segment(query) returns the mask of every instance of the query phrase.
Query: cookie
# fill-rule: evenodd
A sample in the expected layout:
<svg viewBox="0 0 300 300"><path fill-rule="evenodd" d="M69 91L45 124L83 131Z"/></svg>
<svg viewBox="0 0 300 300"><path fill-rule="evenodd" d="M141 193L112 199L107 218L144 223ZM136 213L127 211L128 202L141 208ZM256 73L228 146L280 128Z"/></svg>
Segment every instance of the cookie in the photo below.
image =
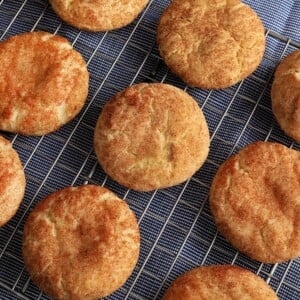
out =
<svg viewBox="0 0 300 300"><path fill-rule="evenodd" d="M279 299L271 288L262 278L247 270L236 266L228 265L217 265L213 266L206 266L193 269L183 274L174 281L168 289L163 298L163 300L202 300L200 299L211 300L219 299L226 300L242 299L261 300L277 300Z"/></svg>
<svg viewBox="0 0 300 300"><path fill-rule="evenodd" d="M50 0L53 9L62 20L79 29L90 31L107 31L120 28L125 26L132 22L145 7L150 0L124 0L120 1L110 0L83 1L79 0L72 1L66 0Z"/></svg>
<svg viewBox="0 0 300 300"><path fill-rule="evenodd" d="M44 32L32 32L11 37L0 43L0 130L27 135L43 135L56 130L74 118L78 113L84 104L88 93L88 84L89 76L87 70L86 64L81 55L76 51L72 47L65 38L57 36Z"/></svg>
<svg viewBox="0 0 300 300"><path fill-rule="evenodd" d="M24 196L26 182L23 167L17 152L13 149L11 143L7 140L4 137L0 136L0 209L0 227L7 223L16 213Z"/></svg>
<svg viewBox="0 0 300 300"><path fill-rule="evenodd" d="M132 86L117 94L104 106L96 125L94 139L95 151L99 161L105 172L119 183L129 188L140 191L146 191L173 186L186 180L194 174L203 164L208 154L209 148L209 133L207 124L204 116L196 101L189 95L178 88L165 84L147 84L143 83Z"/></svg>
<svg viewBox="0 0 300 300"><path fill-rule="evenodd" d="M263 24L255 12L248 6L237 0L226 1L218 0L190 0L186 1L178 0L173 0L169 7L163 13L158 24L157 39L161 55L170 70L177 75L190 86L211 89L219 89L231 86L250 75L258 66L262 59L265 47L265 37Z"/></svg>
<svg viewBox="0 0 300 300"><path fill-rule="evenodd" d="M23 238L23 256L26 267L34 283L44 292L55 299L82 299L86 300L95 299L109 295L123 285L131 274L138 260L140 241L139 229L135 215L129 208L125 201L121 200L107 189L91 185L77 187L69 187L53 193L40 202L30 214L25 224Z"/></svg>
<svg viewBox="0 0 300 300"><path fill-rule="evenodd" d="M286 57L279 65L276 70L274 79L271 90L272 108L275 117L283 131L290 137L300 142L300 50L297 50Z"/></svg>
<svg viewBox="0 0 300 300"><path fill-rule="evenodd" d="M266 263L278 263L300 256L300 152L288 148L278 143L262 142L256 142L247 146L224 162L218 170L213 180L210 193L210 206L217 226L222 235L236 248L253 259Z"/></svg>

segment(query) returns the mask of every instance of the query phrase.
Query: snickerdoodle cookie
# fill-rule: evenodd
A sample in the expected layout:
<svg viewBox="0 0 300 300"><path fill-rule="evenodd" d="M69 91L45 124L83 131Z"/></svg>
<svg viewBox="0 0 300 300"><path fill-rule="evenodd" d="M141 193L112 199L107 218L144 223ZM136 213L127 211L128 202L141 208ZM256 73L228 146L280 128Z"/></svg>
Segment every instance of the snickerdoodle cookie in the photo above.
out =
<svg viewBox="0 0 300 300"><path fill-rule="evenodd" d="M131 274L136 264L139 254L140 238L138 224L135 216L126 203L107 189L92 185L77 187L69 187L53 193L40 202L30 214L24 228L23 243L23 255L25 264L34 283L43 291L55 299L62 299L91 300L109 295L123 285Z"/></svg>
<svg viewBox="0 0 300 300"><path fill-rule="evenodd" d="M66 0L50 0L52 7L59 17L71 25L77 28L89 31L106 31L120 28L127 25L132 22L147 4L150 0L100 0L88 1L76 0L72 1Z"/></svg>
<svg viewBox="0 0 300 300"><path fill-rule="evenodd" d="M99 161L105 172L118 182L126 187L141 191L146 191L173 186L186 180L194 174L203 164L208 154L209 148L209 133L207 124L204 116L196 101L192 97L182 90L173 86L165 84L147 84L143 83L132 86L117 94L105 105L101 113L96 126L94 139L95 151Z"/></svg>
<svg viewBox="0 0 300 300"><path fill-rule="evenodd" d="M173 0L169 7L165 10L161 17L158 28L157 38L161 55L165 62L171 70L185 81L189 85L201 88L217 89L224 88L231 86L250 75L258 66L262 59L265 47L265 42L264 27L261 21L255 12L248 6L237 0L190 0L186 1L178 0Z"/></svg>
<svg viewBox="0 0 300 300"><path fill-rule="evenodd" d="M185 273L176 279L171 285L167 291L163 299L166 300L214 300L218 299L227 300L241 299L256 300L279 300L275 293L262 278L247 270L236 266L228 265L216 265L214 266L206 266L193 269Z"/></svg>
<svg viewBox="0 0 300 300"><path fill-rule="evenodd" d="M211 210L219 230L236 248L250 257L259 261L267 263L277 263L300 256L300 152L288 148L278 143L262 142L256 142L247 146L223 163L216 174L211 187L210 198Z"/></svg>
<svg viewBox="0 0 300 300"><path fill-rule="evenodd" d="M24 196L26 182L23 167L17 152L13 149L11 143L0 135L0 227L6 223L14 216L17 211Z"/></svg>
<svg viewBox="0 0 300 300"><path fill-rule="evenodd" d="M274 115L283 131L289 136L299 142L300 142L300 50L297 50L286 57L279 65L276 70L271 92L272 108Z"/></svg>
<svg viewBox="0 0 300 300"><path fill-rule="evenodd" d="M86 64L81 55L76 51L72 47L65 38L57 36L44 32L32 32L11 37L0 43L0 129L6 131L28 135L43 135L58 129L76 116L84 104L88 93L88 83L89 77Z"/></svg>

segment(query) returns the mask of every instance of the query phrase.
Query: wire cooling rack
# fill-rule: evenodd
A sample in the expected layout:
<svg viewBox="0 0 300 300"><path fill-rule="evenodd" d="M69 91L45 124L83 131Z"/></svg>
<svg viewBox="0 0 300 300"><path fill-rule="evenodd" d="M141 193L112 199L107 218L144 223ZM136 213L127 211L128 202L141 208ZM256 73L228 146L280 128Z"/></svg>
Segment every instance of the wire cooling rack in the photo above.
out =
<svg viewBox="0 0 300 300"><path fill-rule="evenodd" d="M91 183L105 186L113 191L127 202L137 215L141 232L141 251L139 261L132 275L125 285L107 299L161 299L166 289L176 277L192 267L213 264L235 264L251 270L268 282L281 299L300 299L300 258L285 263L272 265L258 263L239 253L217 232L208 204L208 197L211 181L218 167L224 160L247 144L259 140L276 141L298 150L300 145L287 138L279 128L273 117L270 104L270 87L275 66L287 54L299 48L299 44L271 31L266 31L267 46L263 60L257 71L245 80L230 88L218 91L194 89L185 86L183 82L170 73L160 58L155 40L158 19L169 1L151 1L147 7L133 23L122 29L106 33L92 33L82 32L62 23L52 10L47 1L39 0L0 0L0 40L22 32L42 30L65 36L84 57L87 62L90 75L90 85L88 101L77 118L56 132L42 137L28 137L0 132L11 141L18 152L24 165L27 178L27 186L25 198L15 217L0 230L0 299L50 299L38 290L30 280L22 259L22 233L24 222L36 203L53 191L72 185ZM209 156L203 167L188 181L178 186L149 193L141 193L126 189L107 177L98 164L93 149L93 132L96 121L103 105L113 94L137 82L163 82L172 84L185 90L196 99L203 110L208 121L211 137L211 147Z"/></svg>

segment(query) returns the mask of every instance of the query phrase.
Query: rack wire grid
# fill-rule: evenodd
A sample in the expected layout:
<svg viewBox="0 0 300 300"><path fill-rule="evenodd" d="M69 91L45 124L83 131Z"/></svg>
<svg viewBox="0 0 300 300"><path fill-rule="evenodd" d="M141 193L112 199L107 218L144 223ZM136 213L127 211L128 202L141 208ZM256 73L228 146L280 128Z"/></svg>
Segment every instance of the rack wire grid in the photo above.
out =
<svg viewBox="0 0 300 300"><path fill-rule="evenodd" d="M0 41L22 32L42 30L65 36L77 50L81 52L87 62L90 75L90 84L88 100L81 112L74 120L56 132L40 137L30 137L0 132L11 141L21 157L27 177L27 185L25 197L17 213L12 220L0 229L0 299L48 299L31 281L22 261L22 231L25 220L37 202L53 191L72 185L76 186L91 183L107 187L128 203L137 216L141 233L141 247L139 261L132 275L124 286L106 299L161 299L168 286L179 275L195 266L215 264L232 264L244 267L259 275L269 284L282 300L291 299L300 299L300 259L273 265L259 263L236 251L217 231L209 209L208 201L209 187L217 169L222 162L247 144L259 140L277 141L299 151L300 146L284 135L274 120L270 103L270 88L275 67L280 60L289 53L299 48L299 44L272 31L266 30L266 49L264 57L258 69L245 80L227 89L215 91L190 88L168 71L160 57L155 40L157 23L160 15L170 1L151 0L146 8L134 22L122 29L103 33L90 33L77 30L62 22L54 13L47 1L39 0L0 0ZM93 149L93 135L95 123L104 104L115 93L137 82L162 82L174 85L185 90L195 98L204 112L208 122L211 138L211 146L209 156L203 167L190 179L185 183L166 189L145 193L128 190L119 185L106 175L98 164Z"/></svg>

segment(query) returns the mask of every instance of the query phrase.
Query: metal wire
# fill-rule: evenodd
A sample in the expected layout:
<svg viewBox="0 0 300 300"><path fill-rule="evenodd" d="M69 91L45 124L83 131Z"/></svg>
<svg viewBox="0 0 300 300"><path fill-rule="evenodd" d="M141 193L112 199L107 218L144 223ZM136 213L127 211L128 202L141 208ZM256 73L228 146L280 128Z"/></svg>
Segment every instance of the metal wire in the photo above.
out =
<svg viewBox="0 0 300 300"><path fill-rule="evenodd" d="M265 61L272 64L272 71L265 77L259 71L235 86L223 91L227 101L226 108L215 104L215 99L222 96L216 91L199 91L186 86L169 72L159 56L155 40L156 30L154 16L162 12L163 7L158 1L152 0L137 20L124 30L99 34L86 34L56 20L55 26L51 23L46 23L44 19L56 17L47 3L37 0L16 1L12 4L4 0L0 0L0 41L24 29L16 24L31 24L30 14L23 17L28 8L41 7L33 23L28 30L46 30L55 34L67 35L74 47L81 50L85 56L90 71L91 87L88 101L80 115L71 123L58 132L39 138L33 138L3 133L10 140L21 155L28 182L24 203L15 217L6 225L0 229L0 299L48 299L31 282L22 260L21 248L23 224L28 214L41 198L66 184L73 185L92 183L108 187L129 203L137 215L142 235L141 256L134 273L124 286L107 299L160 299L171 281L184 271L194 266L225 262L246 267L265 279L282 300L300 298L300 263L299 258L283 264L267 265L253 261L236 251L218 234L208 208L208 195L210 184L208 173L213 173L220 164L220 160L224 160L242 147L249 131L257 133L264 140L277 140L286 144L292 148L299 148L297 144L277 134L278 129L273 121L263 128L253 121L259 110L270 115L271 109L264 101L272 79L272 73L277 62L290 51L300 47L298 43L272 31L266 31L266 39L271 43L278 43L280 50L277 54L266 53L264 57ZM149 193L136 193L120 186L105 175L98 164L93 149L92 143L82 141L81 131L92 136L96 117L93 112L99 112L109 95L127 86L142 81L171 83L182 88L195 97L206 115L211 131L211 142L224 146L224 153L219 159L219 149L211 154L205 166L190 179L177 187ZM227 120L236 125L239 135L234 141L228 140L221 132ZM236 115L232 112L239 101L252 107L247 117ZM249 80L262 87L255 98L243 91L249 86ZM138 54L135 62L127 53L130 49ZM2 16L9 20L5 28L1 27ZM79 162L69 159L67 155L77 155ZM140 31L149 38L148 45L141 34L137 37ZM106 44L112 40L116 41L107 48ZM96 65L100 60L103 70ZM130 78L126 78L127 73L131 74ZM40 169L34 166L46 166ZM182 212L181 207L187 212Z"/></svg>

